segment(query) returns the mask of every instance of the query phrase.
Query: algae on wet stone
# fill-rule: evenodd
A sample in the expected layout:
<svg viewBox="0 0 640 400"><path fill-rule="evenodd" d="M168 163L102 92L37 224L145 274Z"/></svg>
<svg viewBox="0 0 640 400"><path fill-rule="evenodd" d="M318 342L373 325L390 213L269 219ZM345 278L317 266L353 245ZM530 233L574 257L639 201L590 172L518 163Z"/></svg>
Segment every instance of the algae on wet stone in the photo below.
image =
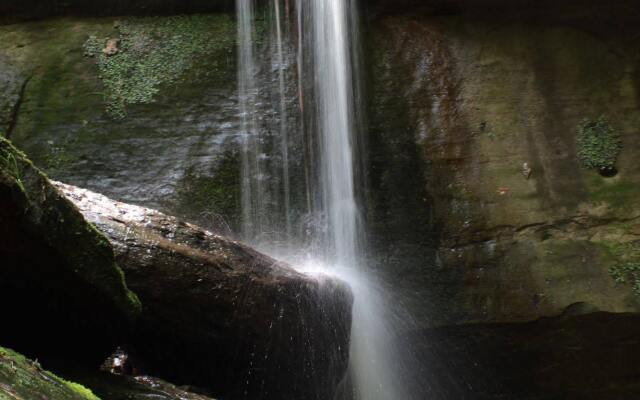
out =
<svg viewBox="0 0 640 400"><path fill-rule="evenodd" d="M620 244L616 243L608 246L610 252L616 260L615 264L610 267L610 273L613 279L620 285L630 285L633 292L636 296L640 297L640 241Z"/></svg>
<svg viewBox="0 0 640 400"><path fill-rule="evenodd" d="M115 23L119 34L117 41L117 49L113 49L113 38L99 38L93 35L84 43L85 55L96 58L100 77L104 87L104 98L108 114L117 119L125 118L127 105L152 103L155 96L163 86L175 84L203 57L230 46L234 30L234 22L228 15L192 15L188 16L131 18ZM207 66L212 69L220 67L214 63ZM111 45L109 51L105 51L108 41Z"/></svg>
<svg viewBox="0 0 640 400"><path fill-rule="evenodd" d="M589 169L597 170L603 173L615 170L616 161L622 149L622 142L619 134L609 123L603 115L595 121L586 119L580 123L577 141L578 149L578 155L584 166Z"/></svg>
<svg viewBox="0 0 640 400"><path fill-rule="evenodd" d="M187 169L177 191L177 204L174 208L174 212L217 232L230 234L238 227L234 224L239 220L240 207L238 199L240 198L240 168L238 155L228 150L222 156L215 168L210 174L198 172L193 166Z"/></svg>
<svg viewBox="0 0 640 400"><path fill-rule="evenodd" d="M63 400L100 400L92 391L79 384L62 379L50 372L43 370L38 362L29 360L23 356L11 350L0 347L0 400L19 399L29 400L34 399Z"/></svg>

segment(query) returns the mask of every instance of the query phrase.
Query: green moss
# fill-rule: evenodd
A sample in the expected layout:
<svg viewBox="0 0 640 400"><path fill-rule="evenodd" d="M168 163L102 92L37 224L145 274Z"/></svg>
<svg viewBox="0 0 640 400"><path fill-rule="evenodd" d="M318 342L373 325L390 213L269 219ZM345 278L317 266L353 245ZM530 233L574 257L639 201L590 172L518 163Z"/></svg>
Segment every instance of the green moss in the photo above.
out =
<svg viewBox="0 0 640 400"><path fill-rule="evenodd" d="M577 141L578 149L578 155L583 165L587 168L606 172L607 171L615 170L615 164L622 148L622 142L619 134L608 122L602 115L599 119L594 121L585 119L579 125Z"/></svg>
<svg viewBox="0 0 640 400"><path fill-rule="evenodd" d="M614 242L603 242L601 244L611 256L612 264L609 270L612 278L620 285L630 286L633 292L636 296L640 297L640 240L633 242L622 243Z"/></svg>
<svg viewBox="0 0 640 400"><path fill-rule="evenodd" d="M591 182L592 189L590 195L590 200L597 203L600 202L605 202L616 208L622 209L634 207L640 197L640 186L628 181L621 181L610 183L606 182L605 179L599 176L593 176Z"/></svg>
<svg viewBox="0 0 640 400"><path fill-rule="evenodd" d="M15 181L22 192L26 192L21 178L22 174L21 170L15 157L13 153L9 152L5 149L0 149L0 168L7 172Z"/></svg>
<svg viewBox="0 0 640 400"><path fill-rule="evenodd" d="M187 170L178 190L178 206L176 212L202 225L217 229L232 229L236 227L230 225L239 220L240 177L239 157L232 152L226 152L216 167L214 173L210 175L202 175L192 169Z"/></svg>
<svg viewBox="0 0 640 400"><path fill-rule="evenodd" d="M65 380L48 371L43 370L38 361L32 361L12 350L0 347L0 399L38 399L61 400L100 400L92 391L79 384Z"/></svg>
<svg viewBox="0 0 640 400"><path fill-rule="evenodd" d="M82 397L87 399L90 400L101 400L96 396L94 395L92 391L77 383L71 382L64 380L63 379L64 384L72 391L76 393Z"/></svg>
<svg viewBox="0 0 640 400"><path fill-rule="evenodd" d="M488 127L488 123L486 121L482 121L479 125L478 130L480 134L486 135L489 139L494 140L495 140L497 136L496 136L495 132Z"/></svg>
<svg viewBox="0 0 640 400"><path fill-rule="evenodd" d="M633 262L622 262L615 265L610 268L611 275L616 282L620 284L630 284L634 293L638 296L640 296L640 261Z"/></svg>
<svg viewBox="0 0 640 400"><path fill-rule="evenodd" d="M191 69L198 59L230 46L229 39L234 28L233 20L226 16L199 15L163 18L134 18L121 21L116 25L119 33L116 55L107 55L103 51L109 39L91 36L84 45L86 55L96 58L105 93L103 94L108 113L115 118L125 118L127 104L151 104L162 86L176 84L185 73ZM213 69L218 67L215 62L209 67Z"/></svg>
<svg viewBox="0 0 640 400"><path fill-rule="evenodd" d="M53 172L54 173L78 161L78 157L70 153L68 150L77 143L77 137L67 137L59 144L57 144L52 141L48 143L49 147L48 151L46 153L44 160L43 168L49 172Z"/></svg>

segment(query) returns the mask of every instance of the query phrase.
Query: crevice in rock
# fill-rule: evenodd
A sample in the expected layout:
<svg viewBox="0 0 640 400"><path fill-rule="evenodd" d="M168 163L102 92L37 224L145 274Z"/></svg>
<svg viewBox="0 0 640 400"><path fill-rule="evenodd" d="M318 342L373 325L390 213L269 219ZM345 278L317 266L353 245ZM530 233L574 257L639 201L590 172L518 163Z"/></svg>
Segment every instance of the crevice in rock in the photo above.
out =
<svg viewBox="0 0 640 400"><path fill-rule="evenodd" d="M479 239L469 240L451 244L445 247L449 249L458 249L485 244L489 242L505 238L512 239L517 236L524 236L534 232L550 230L563 230L572 225L576 226L585 231L592 229L596 229L606 225L632 223L640 220L640 215L631 216L628 218L598 218L582 214L578 214L570 217L553 221L540 222L532 223L520 226L510 225L500 225L473 232L472 235ZM634 233L628 233L631 235L636 236Z"/></svg>
<svg viewBox="0 0 640 400"><path fill-rule="evenodd" d="M23 82L20 88L17 99L12 110L10 115L9 122L6 134L6 138L10 140L18 121L19 113L23 103L27 87L32 77L33 76L28 76Z"/></svg>

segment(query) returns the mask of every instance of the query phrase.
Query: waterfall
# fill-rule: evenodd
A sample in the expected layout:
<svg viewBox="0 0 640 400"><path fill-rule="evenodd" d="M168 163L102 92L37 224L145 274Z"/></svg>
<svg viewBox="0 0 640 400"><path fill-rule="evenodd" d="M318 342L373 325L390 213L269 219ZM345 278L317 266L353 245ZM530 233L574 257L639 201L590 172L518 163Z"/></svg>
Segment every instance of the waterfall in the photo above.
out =
<svg viewBox="0 0 640 400"><path fill-rule="evenodd" d="M241 183L242 205L242 230L245 240L250 242L254 240L258 232L263 228L261 211L264 207L262 201L262 179L260 171L261 161L260 138L258 133L256 119L256 107L257 89L255 76L256 70L254 55L255 51L254 44L254 7L253 0L237 0L236 5L239 44L238 49L238 71L240 126L242 137L242 172Z"/></svg>
<svg viewBox="0 0 640 400"><path fill-rule="evenodd" d="M354 141L352 137L354 129L354 103L349 44L349 34L348 17L349 2L342 0L311 0L314 61L314 73L317 95L317 126L320 143L321 169L320 173L321 201L321 209L326 218L326 239L327 249L333 256L331 261L341 266L355 266L357 261L359 233L357 229L358 213L356 203L354 185Z"/></svg>
<svg viewBox="0 0 640 400"><path fill-rule="evenodd" d="M270 0L267 10L271 24L269 43L258 44L254 38L257 20L252 0L237 0L239 43L239 92L242 141L243 185L243 237L251 244L273 256L288 261L297 268L308 273L320 272L338 276L350 283L354 294L354 301L349 383L345 399L368 400L410 400L403 381L404 361L394 343L394 330L404 317L389 305L385 290L367 270L362 260L364 231L362 227L357 197L364 184L361 171L361 119L359 101L362 94L357 77L360 68L356 0L294 0Z"/></svg>

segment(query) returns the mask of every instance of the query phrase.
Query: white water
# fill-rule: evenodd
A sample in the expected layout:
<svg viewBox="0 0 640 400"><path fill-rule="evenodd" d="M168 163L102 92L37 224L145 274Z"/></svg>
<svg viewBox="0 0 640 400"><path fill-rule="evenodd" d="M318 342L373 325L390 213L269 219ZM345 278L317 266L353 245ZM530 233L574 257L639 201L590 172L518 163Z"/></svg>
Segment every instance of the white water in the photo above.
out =
<svg viewBox="0 0 640 400"><path fill-rule="evenodd" d="M354 106L353 87L351 77L351 54L349 48L349 37L348 16L349 2L342 0L311 0L314 61L314 73L316 85L317 123L320 145L321 172L320 183L322 190L322 210L327 219L326 243L330 261L342 267L353 267L357 265L359 251L358 238L362 236L357 227L358 215L354 186L354 117Z"/></svg>
<svg viewBox="0 0 640 400"><path fill-rule="evenodd" d="M236 5L239 47L238 48L238 72L240 124L240 129L243 136L241 156L242 168L242 229L245 241L253 241L259 231L263 229L261 208L264 208L260 202L262 190L262 179L260 169L261 161L260 140L256 120L256 109L257 89L255 77L256 72L254 40L255 33L254 24L254 7L253 0L237 0Z"/></svg>
<svg viewBox="0 0 640 400"><path fill-rule="evenodd" d="M287 124L288 120L288 114L286 104L285 70L283 50L283 41L282 18L279 1L274 1L274 12L276 24L276 48L278 76L279 106L280 117L279 130L281 143L280 148L282 156L282 176L284 196L284 213L286 222L285 225L285 238L290 239L292 226L291 212L290 178L289 171L289 147L288 128Z"/></svg>
<svg viewBox="0 0 640 400"><path fill-rule="evenodd" d="M357 196L358 185L363 185L358 172L359 123L355 114L359 109L356 97L361 92L354 77L358 75L357 10L354 0L296 0L294 18L297 28L296 35L283 29L283 21L290 18L288 0L271 0L275 30L270 48L276 52L269 56L275 60L274 76L264 76L264 82L277 81L276 107L279 120L277 134L272 146L262 144L256 122L258 85L256 80L258 56L253 36L254 10L250 0L238 0L239 45L239 82L242 128L247 136L243 148L243 232L246 241L275 257L286 260L306 273L321 272L339 277L350 284L354 293L353 323L350 356L350 393L345 397L360 400L410 400L403 378L407 371L404 367L400 349L394 347L398 326L406 322L405 317L389 306L386 292L367 270L362 260L364 230L361 225ZM261 168L263 157L261 148L269 148L278 154L280 179L264 182L269 174ZM298 123L292 127L289 123L287 104L287 85L297 85ZM288 79L285 52L294 41L297 46L296 79ZM297 171L303 178L291 180L289 163L297 163L305 171ZM266 226L265 221L273 220L273 213L284 219L283 223ZM290 158L289 149L302 142L298 157ZM305 199L294 204L290 193L305 193ZM270 231L283 226L286 235L272 235ZM263 240L266 237L287 237L287 242ZM266 197L283 200L276 205L264 203ZM269 188L284 195L267 194Z"/></svg>

